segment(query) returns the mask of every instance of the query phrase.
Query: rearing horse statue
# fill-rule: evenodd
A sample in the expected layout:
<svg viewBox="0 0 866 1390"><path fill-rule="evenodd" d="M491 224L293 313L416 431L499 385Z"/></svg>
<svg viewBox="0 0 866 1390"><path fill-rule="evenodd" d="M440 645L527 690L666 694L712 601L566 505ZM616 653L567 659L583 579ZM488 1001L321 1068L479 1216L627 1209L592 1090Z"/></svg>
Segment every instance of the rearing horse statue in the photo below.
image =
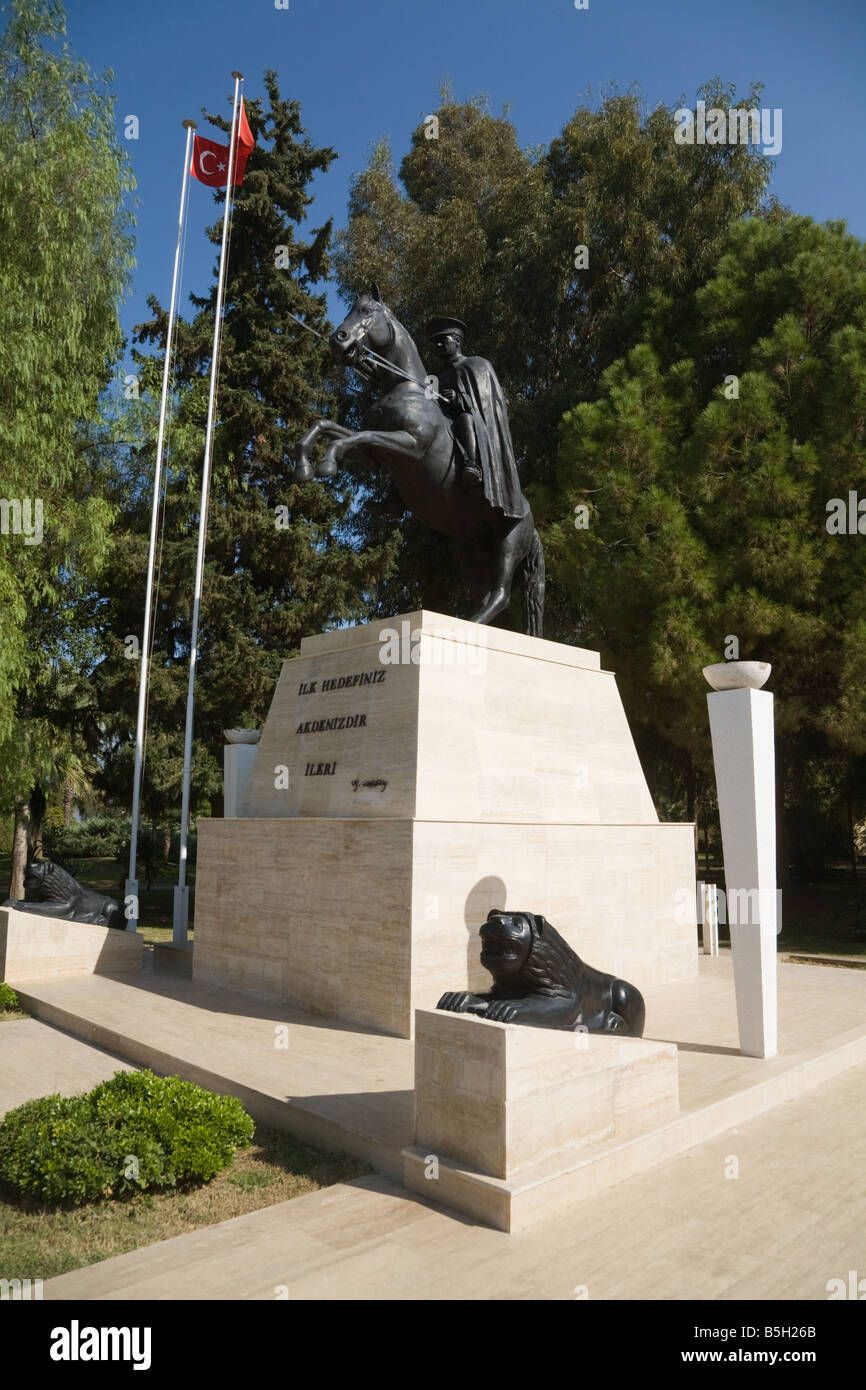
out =
<svg viewBox="0 0 866 1390"><path fill-rule="evenodd" d="M337 363L357 368L379 394L356 432L329 420L318 419L300 442L295 482L336 475L343 458L350 452L372 468L387 467L402 505L428 526L455 539L462 573L476 606L471 621L488 625L509 606L515 574L522 568L525 631L530 635L542 635L545 576L543 551L529 504L521 490L516 508L519 514L511 517L488 501L483 487L468 489L461 480L459 453L451 420L441 407L435 379L428 377L413 338L382 301L376 286L359 296L347 317L329 338L330 348ZM316 468L311 460L311 449L322 435L331 441Z"/></svg>

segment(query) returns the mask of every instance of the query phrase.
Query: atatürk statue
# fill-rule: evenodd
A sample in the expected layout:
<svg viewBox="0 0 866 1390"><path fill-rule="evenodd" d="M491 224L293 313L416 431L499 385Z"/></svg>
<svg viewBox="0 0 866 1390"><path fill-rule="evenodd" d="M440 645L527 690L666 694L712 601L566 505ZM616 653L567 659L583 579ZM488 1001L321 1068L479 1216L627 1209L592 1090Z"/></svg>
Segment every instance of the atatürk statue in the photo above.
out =
<svg viewBox="0 0 866 1390"><path fill-rule="evenodd" d="M301 441L294 476L296 483L335 475L348 452L371 468L388 468L399 507L413 512L424 524L455 539L462 574L473 597L472 621L488 625L509 607L515 574L522 571L525 630L541 637L545 583L543 551L528 502L520 488L504 397L492 366L484 358L463 356L465 326L455 318L433 320L429 330L445 357L441 380L428 376L412 337L382 301L376 286L367 294L362 294L329 341L334 356L342 365L355 367L378 394L357 432L328 420L318 420ZM316 467L311 459L311 449L322 435L332 441Z"/></svg>
<svg viewBox="0 0 866 1390"><path fill-rule="evenodd" d="M492 365L481 356L466 357L462 351L467 327L457 318L436 318L428 326L428 334L437 347L443 364L439 376L439 390L453 421L454 433L461 455L461 480L465 486L481 486L490 506L498 508L508 517L519 518L522 514L522 496L504 396Z"/></svg>
<svg viewBox="0 0 866 1390"><path fill-rule="evenodd" d="M487 993L448 992L438 1002L438 1009L476 1014L488 1020L599 1033L642 1036L645 1020L645 1005L642 995L633 985L586 965L544 917L528 912L506 912L493 909L480 931L482 941L481 962L494 978L493 989Z"/></svg>

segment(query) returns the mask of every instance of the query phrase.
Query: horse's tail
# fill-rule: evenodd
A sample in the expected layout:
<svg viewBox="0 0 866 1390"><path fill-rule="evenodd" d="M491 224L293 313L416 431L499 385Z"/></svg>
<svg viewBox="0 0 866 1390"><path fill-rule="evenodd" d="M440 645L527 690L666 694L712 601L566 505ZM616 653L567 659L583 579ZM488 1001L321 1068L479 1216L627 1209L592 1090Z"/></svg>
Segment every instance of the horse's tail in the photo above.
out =
<svg viewBox="0 0 866 1390"><path fill-rule="evenodd" d="M542 637L545 587L545 565L543 548L537 530L534 530L528 554L523 562L522 581L525 631L528 635Z"/></svg>

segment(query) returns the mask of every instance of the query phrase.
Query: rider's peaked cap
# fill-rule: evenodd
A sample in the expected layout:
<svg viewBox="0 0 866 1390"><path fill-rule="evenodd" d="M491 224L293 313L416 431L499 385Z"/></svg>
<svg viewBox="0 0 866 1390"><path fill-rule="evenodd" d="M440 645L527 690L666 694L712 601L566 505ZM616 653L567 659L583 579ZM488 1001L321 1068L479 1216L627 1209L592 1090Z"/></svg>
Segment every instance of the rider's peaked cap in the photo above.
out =
<svg viewBox="0 0 866 1390"><path fill-rule="evenodd" d="M428 337L432 340L436 340L450 333L457 332L463 337L467 334L468 330L464 322L454 317L435 317L428 322L426 330Z"/></svg>

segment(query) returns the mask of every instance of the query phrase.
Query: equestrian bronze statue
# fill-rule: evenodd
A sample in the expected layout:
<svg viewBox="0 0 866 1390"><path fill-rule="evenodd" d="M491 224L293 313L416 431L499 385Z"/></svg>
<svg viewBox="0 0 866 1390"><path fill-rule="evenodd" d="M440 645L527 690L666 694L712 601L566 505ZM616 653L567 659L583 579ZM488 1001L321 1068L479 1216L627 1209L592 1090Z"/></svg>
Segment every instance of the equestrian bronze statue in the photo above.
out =
<svg viewBox="0 0 866 1390"><path fill-rule="evenodd" d="M454 539L462 574L472 595L474 623L490 624L509 607L515 575L521 571L525 629L529 635L542 636L545 575L543 552L530 507L520 487L503 392L491 364L482 358L464 356L465 324L454 318L435 319L429 326L429 337L438 347L443 364L440 377L428 376L413 338L382 301L377 286L361 296L328 341L336 362L357 370L377 395L358 432L328 420L318 419L300 442L295 482L335 476L344 457L349 453L373 469L385 466L391 476L393 500L429 527ZM321 436L330 441L317 467L311 459L311 450Z"/></svg>

